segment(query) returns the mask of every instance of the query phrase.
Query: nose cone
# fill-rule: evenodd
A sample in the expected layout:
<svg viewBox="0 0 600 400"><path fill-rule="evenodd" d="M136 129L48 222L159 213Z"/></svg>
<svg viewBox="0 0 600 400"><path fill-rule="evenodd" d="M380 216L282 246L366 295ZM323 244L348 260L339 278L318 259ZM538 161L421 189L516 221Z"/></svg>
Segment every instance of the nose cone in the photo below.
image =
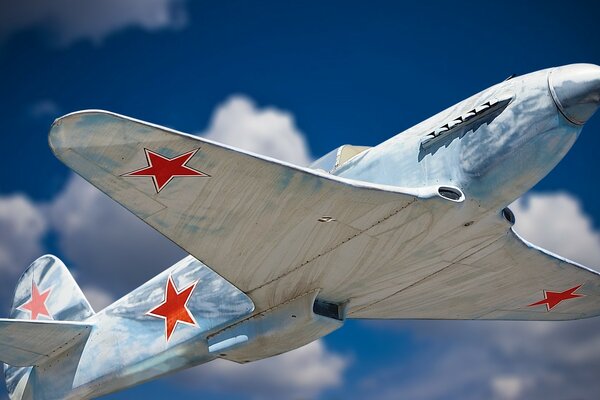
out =
<svg viewBox="0 0 600 400"><path fill-rule="evenodd" d="M581 125L585 123L595 112L600 105L600 66L589 64L573 64L556 68L552 70L549 76L549 86L554 100L558 108L567 119L576 124Z"/></svg>

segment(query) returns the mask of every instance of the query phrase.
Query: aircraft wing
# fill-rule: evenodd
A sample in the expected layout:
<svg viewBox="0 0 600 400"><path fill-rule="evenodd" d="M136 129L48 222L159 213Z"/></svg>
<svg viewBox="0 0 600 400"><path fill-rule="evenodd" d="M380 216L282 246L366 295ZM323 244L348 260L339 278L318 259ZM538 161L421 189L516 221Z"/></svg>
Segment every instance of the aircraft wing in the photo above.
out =
<svg viewBox="0 0 600 400"><path fill-rule="evenodd" d="M55 121L50 133L50 144L57 157L73 170L246 293L250 293L301 269L312 261L334 250L371 227L394 216L420 198L435 197L440 204L451 203L438 197L436 188L407 189L376 185L344 179L246 152L207 140L110 113L99 111L84 111L65 116ZM320 281L294 279L295 285L282 284L282 289L252 296L259 311L321 286ZM306 272L318 278L325 267L308 267Z"/></svg>
<svg viewBox="0 0 600 400"><path fill-rule="evenodd" d="M600 315L600 273L536 246L523 239L512 229L507 230L500 225L491 226L488 221L482 221L491 239L464 247L467 251L453 258L449 251L440 253L436 257L440 262L437 268L418 282L402 287L378 301L354 312L351 316L359 318L461 319L516 320L567 320L585 318Z"/></svg>

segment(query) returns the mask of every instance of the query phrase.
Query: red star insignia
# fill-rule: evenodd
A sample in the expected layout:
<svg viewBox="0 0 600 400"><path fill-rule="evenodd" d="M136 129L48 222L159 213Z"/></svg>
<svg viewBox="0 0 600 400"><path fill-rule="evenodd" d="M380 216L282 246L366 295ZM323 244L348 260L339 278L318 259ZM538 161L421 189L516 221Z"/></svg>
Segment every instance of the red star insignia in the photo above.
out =
<svg viewBox="0 0 600 400"><path fill-rule="evenodd" d="M188 286L180 291L177 290L170 274L166 286L164 300L161 304L148 312L147 315L163 318L165 321L166 337L167 343L179 322L194 326L199 327L191 312L186 305L197 283L197 281Z"/></svg>
<svg viewBox="0 0 600 400"><path fill-rule="evenodd" d="M52 319L52 317L49 312L47 308L45 303L47 299L51 292L50 288L40 294L37 285L32 280L31 299L23 305L18 309L29 311L31 320L37 320L39 315L43 315Z"/></svg>
<svg viewBox="0 0 600 400"><path fill-rule="evenodd" d="M174 177L194 176L209 177L209 175L185 165L194 155L199 149L199 148L172 158L169 158L148 149L144 149L148 165L140 169L121 175L126 177L137 176L151 176L157 193L161 191Z"/></svg>
<svg viewBox="0 0 600 400"><path fill-rule="evenodd" d="M566 290L562 292L558 292L548 291L544 290L544 299L534 303L528 305L529 307L534 306L545 304L548 312L563 301L571 299L580 297L584 297L584 295L575 293L582 285L579 285L572 288Z"/></svg>

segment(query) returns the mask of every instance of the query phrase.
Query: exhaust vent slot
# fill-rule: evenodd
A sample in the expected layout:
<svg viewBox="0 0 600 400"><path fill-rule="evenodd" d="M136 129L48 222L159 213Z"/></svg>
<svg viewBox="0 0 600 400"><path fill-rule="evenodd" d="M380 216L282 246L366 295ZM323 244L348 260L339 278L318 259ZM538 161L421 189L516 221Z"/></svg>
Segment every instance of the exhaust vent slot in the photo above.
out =
<svg viewBox="0 0 600 400"><path fill-rule="evenodd" d="M427 149L448 139L452 139L452 135L466 132L468 129L472 129L476 122L485 122L487 117L491 117L502 112L509 104L514 97L509 97L493 98L477 106L463 114L453 119L449 122L432 130L421 140L421 149Z"/></svg>

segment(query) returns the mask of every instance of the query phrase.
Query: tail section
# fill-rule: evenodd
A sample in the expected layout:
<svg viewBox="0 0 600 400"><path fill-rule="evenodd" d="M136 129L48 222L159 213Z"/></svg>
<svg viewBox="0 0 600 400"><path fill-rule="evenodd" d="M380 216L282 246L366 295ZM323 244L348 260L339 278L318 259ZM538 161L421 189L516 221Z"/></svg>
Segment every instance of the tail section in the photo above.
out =
<svg viewBox="0 0 600 400"><path fill-rule="evenodd" d="M248 296L201 262L190 256L185 258L95 315L61 260L51 256L43 256L30 266L18 283L11 315L14 319L0 319L0 361L5 362L6 385L12 400L66 400L95 398L171 372L210 361L236 344L242 344L246 331L234 337L225 336L209 349L208 338L251 315L255 305Z"/></svg>
<svg viewBox="0 0 600 400"><path fill-rule="evenodd" d="M4 368L6 385L12 400L31 398L27 388L27 383L32 372L32 368L86 340L92 327L80 322L92 316L94 312L81 290L63 263L57 258L51 255L45 255L34 261L23 274L17 284L10 315L11 319L0 319L0 361L5 363Z"/></svg>

